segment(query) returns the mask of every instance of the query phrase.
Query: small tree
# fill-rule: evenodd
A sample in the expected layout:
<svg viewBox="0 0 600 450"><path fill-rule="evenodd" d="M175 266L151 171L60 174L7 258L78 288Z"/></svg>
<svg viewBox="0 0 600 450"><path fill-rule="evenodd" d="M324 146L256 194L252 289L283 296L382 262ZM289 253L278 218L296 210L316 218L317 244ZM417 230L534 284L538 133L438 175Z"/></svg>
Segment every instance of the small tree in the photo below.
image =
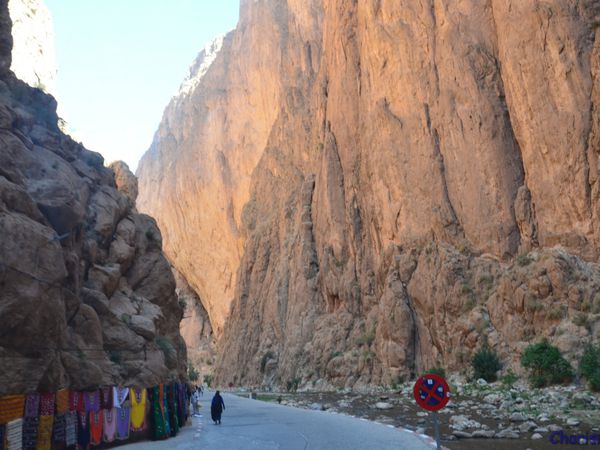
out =
<svg viewBox="0 0 600 450"><path fill-rule="evenodd" d="M446 377L445 369L441 367L433 367L425 372L425 374L434 374L440 376L444 378Z"/></svg>
<svg viewBox="0 0 600 450"><path fill-rule="evenodd" d="M199 372L198 371L189 361L188 364L188 377L190 381L194 382L199 380L200 376Z"/></svg>
<svg viewBox="0 0 600 450"><path fill-rule="evenodd" d="M551 344L544 338L540 343L529 345L524 351L521 357L521 363L524 368L528 369L530 373L529 378L533 387L542 387L554 384L558 384L570 381L573 377L573 370L570 364L560 353L559 349Z"/></svg>
<svg viewBox="0 0 600 450"><path fill-rule="evenodd" d="M591 390L595 392L600 392L600 344L596 346L590 345L586 347L585 351L579 363L579 371L587 380Z"/></svg>
<svg viewBox="0 0 600 450"><path fill-rule="evenodd" d="M210 388L213 380L213 376L209 374L205 375L204 375L203 379L205 384L206 384L208 388Z"/></svg>
<svg viewBox="0 0 600 450"><path fill-rule="evenodd" d="M497 372L502 369L502 365L496 353L490 349L486 342L475 354L472 361L472 365L474 372L474 378L477 379L482 378L488 382L493 382L497 380Z"/></svg>

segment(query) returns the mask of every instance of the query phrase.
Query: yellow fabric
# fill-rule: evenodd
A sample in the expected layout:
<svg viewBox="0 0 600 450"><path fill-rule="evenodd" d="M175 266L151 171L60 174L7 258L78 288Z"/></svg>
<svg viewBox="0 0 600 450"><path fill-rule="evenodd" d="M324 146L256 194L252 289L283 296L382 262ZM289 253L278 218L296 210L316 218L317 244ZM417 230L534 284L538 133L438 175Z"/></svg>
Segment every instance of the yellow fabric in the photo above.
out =
<svg viewBox="0 0 600 450"><path fill-rule="evenodd" d="M12 395L8 396L0 397L0 424L5 424L9 422L14 420L23 418L25 395Z"/></svg>
<svg viewBox="0 0 600 450"><path fill-rule="evenodd" d="M136 390L132 389L130 391L131 409L130 422L132 431L139 431L144 428L145 421L146 407L146 400L147 396L146 389L142 389L140 398L139 403L134 391Z"/></svg>
<svg viewBox="0 0 600 450"><path fill-rule="evenodd" d="M54 416L40 416L39 421L37 441L36 450L51 450L52 428L53 426Z"/></svg>
<svg viewBox="0 0 600 450"><path fill-rule="evenodd" d="M69 389L61 389L56 394L56 415L65 413L69 411Z"/></svg>

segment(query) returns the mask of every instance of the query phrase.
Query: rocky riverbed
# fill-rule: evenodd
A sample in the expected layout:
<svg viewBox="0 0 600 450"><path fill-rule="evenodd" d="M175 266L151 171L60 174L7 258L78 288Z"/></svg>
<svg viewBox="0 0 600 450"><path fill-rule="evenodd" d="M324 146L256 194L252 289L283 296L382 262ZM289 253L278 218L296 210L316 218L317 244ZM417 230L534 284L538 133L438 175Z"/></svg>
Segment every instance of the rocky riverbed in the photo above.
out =
<svg viewBox="0 0 600 450"><path fill-rule="evenodd" d="M546 449L557 448L550 441L551 432L563 431L565 435L578 434L600 434L600 396L577 386L564 386L541 389L530 389L526 384L518 382L509 387L500 383L488 384L483 380L473 383L451 383L453 396L447 407L439 413L443 445L451 449L488 449ZM325 410L332 412L347 414L396 426L400 426L433 436L433 429L430 416L416 405L412 393L412 383L398 386L393 390L376 389L371 392L359 393L346 391L340 392L257 393L257 400L276 401L295 407Z"/></svg>

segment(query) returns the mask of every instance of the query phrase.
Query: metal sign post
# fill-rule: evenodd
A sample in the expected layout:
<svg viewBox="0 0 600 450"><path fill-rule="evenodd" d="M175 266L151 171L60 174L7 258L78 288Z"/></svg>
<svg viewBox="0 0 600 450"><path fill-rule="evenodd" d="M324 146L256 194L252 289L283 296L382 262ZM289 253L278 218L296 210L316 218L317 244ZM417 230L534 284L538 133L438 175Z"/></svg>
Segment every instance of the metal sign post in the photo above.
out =
<svg viewBox="0 0 600 450"><path fill-rule="evenodd" d="M418 405L424 409L431 412L431 416L433 423L434 432L437 448L437 450L441 449L438 411L446 406L450 397L450 392L449 387L444 378L434 374L427 374L419 378L415 384L413 390L414 397Z"/></svg>
<svg viewBox="0 0 600 450"><path fill-rule="evenodd" d="M437 450L441 450L440 437L439 422L438 413L436 412L432 412L431 414L433 418L433 424L434 432L436 443L436 448Z"/></svg>

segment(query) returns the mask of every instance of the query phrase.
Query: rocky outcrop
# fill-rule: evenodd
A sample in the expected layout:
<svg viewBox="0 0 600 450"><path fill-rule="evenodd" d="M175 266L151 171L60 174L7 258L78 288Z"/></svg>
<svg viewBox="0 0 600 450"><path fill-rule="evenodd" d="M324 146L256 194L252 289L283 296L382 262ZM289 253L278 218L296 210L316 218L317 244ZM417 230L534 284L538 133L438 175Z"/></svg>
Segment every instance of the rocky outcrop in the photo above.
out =
<svg viewBox="0 0 600 450"><path fill-rule="evenodd" d="M143 387L185 376L186 364L185 345L179 333L179 323L183 312L177 301L175 281L161 249L162 240L160 231L151 217L136 213L130 189L124 194L117 189L114 172L103 165L103 158L61 133L57 125L56 102L52 97L25 84L7 70L10 65L10 24L6 2L0 2L0 236L0 368L0 394L56 390L63 387L82 389L114 384Z"/></svg>
<svg viewBox="0 0 600 450"><path fill-rule="evenodd" d="M52 18L50 12L42 0L9 0L9 10L13 25L12 29L13 43L11 69L17 77L33 87L39 88L45 92L56 96L56 81L57 67L54 43L54 34Z"/></svg>
<svg viewBox="0 0 600 450"><path fill-rule="evenodd" d="M290 380L340 386L390 383L438 364L451 369L463 369L485 336L509 363L527 343L546 335L574 359L581 348L572 342L596 341L600 309L596 309L600 233L597 227L598 129L597 82L600 12L598 2L589 0L425 2L373 0L295 1L241 1L240 22L194 89L169 104L152 146L140 165L140 208L157 216L170 260L199 293L221 341L218 378L223 383L284 385Z"/></svg>
<svg viewBox="0 0 600 450"><path fill-rule="evenodd" d="M130 170L127 164L122 161L115 161L110 164L109 167L115 174L115 182L118 190L125 195L130 200L133 205L135 205L138 194L138 181L134 174Z"/></svg>

